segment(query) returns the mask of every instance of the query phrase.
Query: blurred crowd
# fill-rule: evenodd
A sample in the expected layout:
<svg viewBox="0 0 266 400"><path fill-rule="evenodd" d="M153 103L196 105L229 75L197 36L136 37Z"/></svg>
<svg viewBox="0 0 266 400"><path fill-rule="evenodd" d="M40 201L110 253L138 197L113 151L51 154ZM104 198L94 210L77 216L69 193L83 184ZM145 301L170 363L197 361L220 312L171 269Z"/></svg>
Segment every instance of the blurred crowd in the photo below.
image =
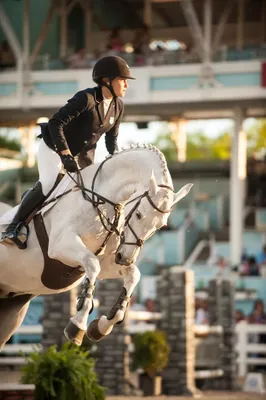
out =
<svg viewBox="0 0 266 400"><path fill-rule="evenodd" d="M240 276L265 276L266 270L266 245L264 245L260 252L256 255L251 255L244 251L242 257L240 265L234 266L232 270ZM215 265L219 267L222 274L230 265L229 261L225 259L225 257L216 254L209 258L207 262L210 265Z"/></svg>
<svg viewBox="0 0 266 400"><path fill-rule="evenodd" d="M91 52L86 52L85 48L78 47L74 49L69 48L67 56L60 58L52 59L49 54L39 56L32 69L79 69L92 68L97 60L102 57L110 55L115 55L120 56L125 59L130 66L159 65L190 63L197 63L201 61L197 49L190 43L183 44L174 38L170 40L160 40L154 39L151 35L150 28L144 25L142 28L137 29L132 33L132 37L127 40L123 38L119 27L113 29L110 33L104 45L100 44ZM229 61L262 58L266 56L266 45L254 44L249 51L244 49L240 51L234 48L231 49L224 45L219 49L215 57L215 61ZM15 67L15 58L6 40L1 43L0 62L0 70L10 69Z"/></svg>
<svg viewBox="0 0 266 400"><path fill-rule="evenodd" d="M246 316L242 310L238 309L235 312L235 323L238 323L242 321L246 321L252 324L266 324L266 316L264 302L260 299L256 299L253 304L252 312ZM208 316L208 301L205 299L201 299L197 297L195 299L195 325L208 325L209 321ZM265 342L262 343L266 343L266 340Z"/></svg>
<svg viewBox="0 0 266 400"><path fill-rule="evenodd" d="M92 67L97 59L101 57L113 55L120 56L126 60L130 66L156 65L160 65L168 63L187 62L188 54L188 48L182 45L178 46L178 48L170 51L164 46L163 42L155 41L152 45L152 41L149 28L145 26L135 31L130 41L126 42L121 38L120 28L114 28L109 35L104 49L100 50L95 50L93 54L86 54L85 49L78 49L65 60L68 68L72 69ZM195 52L194 57L192 53L191 53L190 57L197 61L198 57Z"/></svg>

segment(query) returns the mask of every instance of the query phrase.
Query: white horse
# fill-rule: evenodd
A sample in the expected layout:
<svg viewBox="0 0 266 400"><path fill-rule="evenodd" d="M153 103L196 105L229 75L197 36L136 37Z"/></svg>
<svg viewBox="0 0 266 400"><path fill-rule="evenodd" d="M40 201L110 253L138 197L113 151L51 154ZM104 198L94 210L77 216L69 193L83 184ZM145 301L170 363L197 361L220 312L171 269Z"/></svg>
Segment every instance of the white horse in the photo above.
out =
<svg viewBox="0 0 266 400"><path fill-rule="evenodd" d="M144 145L119 152L102 163L89 166L81 171L83 186L77 187L75 182L71 182L69 191L63 196L44 214L43 219L47 234L47 248L41 249L38 239L38 233L44 228L35 228L32 220L29 225L30 229L27 250L20 250L14 245L0 245L0 350L22 322L32 298L39 295L53 294L69 290L84 281L83 288L77 304L77 313L70 320L64 332L67 338L77 344L81 344L85 331L92 340L99 340L110 333L115 324L122 321L132 293L140 278L140 273L135 263L142 244L166 223L173 205L188 193L192 185L188 183L175 195L172 182L163 154L156 147ZM93 295L96 279L122 278L124 285L116 303L107 315L95 320L87 327L87 318L93 306ZM2 203L0 207L0 216L6 210L7 206ZM0 230L4 231L6 226L0 224ZM73 174L73 178L77 180L77 175Z"/></svg>

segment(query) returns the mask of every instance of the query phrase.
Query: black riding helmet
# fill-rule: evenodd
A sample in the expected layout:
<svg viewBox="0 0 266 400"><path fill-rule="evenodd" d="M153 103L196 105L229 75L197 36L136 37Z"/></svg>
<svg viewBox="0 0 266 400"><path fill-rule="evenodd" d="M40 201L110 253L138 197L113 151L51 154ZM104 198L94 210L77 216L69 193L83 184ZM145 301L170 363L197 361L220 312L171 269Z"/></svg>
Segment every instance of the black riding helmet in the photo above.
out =
<svg viewBox="0 0 266 400"><path fill-rule="evenodd" d="M111 82L114 78L120 77L126 79L136 79L131 76L130 72L129 67L125 61L121 58L117 56L109 56L101 59L96 63L93 69L92 76L93 80L97 85L102 86L106 86L111 92L115 98L115 94ZM103 82L103 78L109 78L109 85Z"/></svg>

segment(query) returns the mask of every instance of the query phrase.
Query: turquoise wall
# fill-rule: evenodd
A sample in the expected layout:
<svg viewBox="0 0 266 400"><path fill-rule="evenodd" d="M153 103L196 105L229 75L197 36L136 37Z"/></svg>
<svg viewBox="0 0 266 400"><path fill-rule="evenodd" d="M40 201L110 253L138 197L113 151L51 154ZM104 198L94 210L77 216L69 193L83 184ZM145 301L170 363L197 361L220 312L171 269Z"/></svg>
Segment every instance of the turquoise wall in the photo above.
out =
<svg viewBox="0 0 266 400"><path fill-rule="evenodd" d="M153 91L179 90L192 89L197 84L199 77L195 75L189 76L179 76L157 77L151 78L150 83L150 90ZM246 73L228 73L214 75L218 83L225 87L239 87L260 86L260 72L250 72Z"/></svg>

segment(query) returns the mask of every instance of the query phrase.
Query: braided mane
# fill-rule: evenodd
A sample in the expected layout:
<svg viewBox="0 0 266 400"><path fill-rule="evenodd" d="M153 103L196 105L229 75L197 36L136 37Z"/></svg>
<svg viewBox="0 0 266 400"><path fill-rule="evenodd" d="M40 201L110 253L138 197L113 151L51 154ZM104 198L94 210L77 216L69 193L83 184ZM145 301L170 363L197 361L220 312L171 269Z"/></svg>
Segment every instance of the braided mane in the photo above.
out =
<svg viewBox="0 0 266 400"><path fill-rule="evenodd" d="M129 148L121 148L121 150L120 151L116 151L113 156L115 156L124 153L128 151L143 149L146 149L151 151L155 153L158 157L161 163L161 166L163 171L163 175L166 176L169 174L168 168L167 167L167 163L164 154L156 147L151 144L141 144L139 143L135 145L133 144L131 144Z"/></svg>

